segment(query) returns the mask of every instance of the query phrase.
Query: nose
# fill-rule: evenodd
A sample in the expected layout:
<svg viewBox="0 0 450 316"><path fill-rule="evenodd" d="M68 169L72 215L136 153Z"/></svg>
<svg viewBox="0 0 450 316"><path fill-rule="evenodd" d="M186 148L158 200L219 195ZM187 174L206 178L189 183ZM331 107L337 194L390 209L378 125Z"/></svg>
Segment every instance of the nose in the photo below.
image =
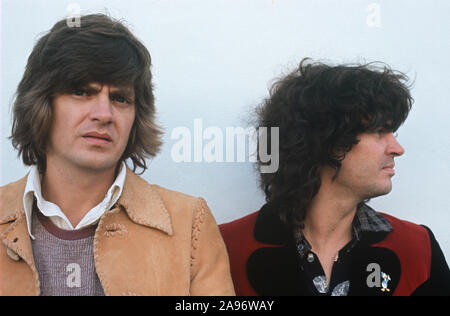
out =
<svg viewBox="0 0 450 316"><path fill-rule="evenodd" d="M394 135L393 133L390 133L388 137L388 148L387 146L388 155L393 155L391 156L397 157L402 155L405 153L405 149L401 146L397 139Z"/></svg>
<svg viewBox="0 0 450 316"><path fill-rule="evenodd" d="M103 86L99 93L94 97L90 113L91 120L97 121L103 124L107 124L111 123L113 117L111 101L109 95L109 87Z"/></svg>

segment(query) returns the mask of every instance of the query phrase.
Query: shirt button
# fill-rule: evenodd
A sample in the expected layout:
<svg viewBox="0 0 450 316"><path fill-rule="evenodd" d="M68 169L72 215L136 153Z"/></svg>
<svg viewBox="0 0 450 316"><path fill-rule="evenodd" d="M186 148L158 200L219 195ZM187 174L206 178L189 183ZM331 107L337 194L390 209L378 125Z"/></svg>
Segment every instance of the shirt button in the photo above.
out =
<svg viewBox="0 0 450 316"><path fill-rule="evenodd" d="M314 255L311 253L309 253L307 257L307 261L310 263L314 262Z"/></svg>

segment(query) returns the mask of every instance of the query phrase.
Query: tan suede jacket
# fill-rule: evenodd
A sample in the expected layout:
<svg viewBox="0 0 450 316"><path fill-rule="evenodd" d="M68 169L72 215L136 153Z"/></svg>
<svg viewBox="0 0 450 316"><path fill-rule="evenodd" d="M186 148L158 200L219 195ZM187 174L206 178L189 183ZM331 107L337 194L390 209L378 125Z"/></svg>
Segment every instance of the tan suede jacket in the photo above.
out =
<svg viewBox="0 0 450 316"><path fill-rule="evenodd" d="M229 268L229 261L225 246L215 221L204 199L192 197L149 184L128 169L122 195L115 208L103 215L96 230L94 241L94 257L96 270L106 295L181 295L235 295ZM40 282L33 258L31 241L27 228L23 204L23 198L27 177L0 188L0 295L40 295Z"/></svg>

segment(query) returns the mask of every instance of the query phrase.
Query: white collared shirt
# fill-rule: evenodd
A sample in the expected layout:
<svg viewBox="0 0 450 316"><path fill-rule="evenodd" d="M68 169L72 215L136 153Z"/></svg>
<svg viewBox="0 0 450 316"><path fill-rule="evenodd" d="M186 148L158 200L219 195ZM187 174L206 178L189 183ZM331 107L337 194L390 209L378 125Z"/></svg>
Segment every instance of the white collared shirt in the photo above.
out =
<svg viewBox="0 0 450 316"><path fill-rule="evenodd" d="M125 181L126 175L126 169L125 164L123 161L119 172L114 182L108 191L103 201L89 211L76 227L73 227L71 223L62 211L59 206L51 202L47 201L42 197L41 186L41 176L39 173L37 166L33 166L28 176L27 182L23 198L24 207L29 235L33 240L35 239L31 232L32 213L34 198L36 198L38 207L41 213L48 218L59 228L66 230L78 230L97 223L105 212L111 208L119 199L121 195Z"/></svg>

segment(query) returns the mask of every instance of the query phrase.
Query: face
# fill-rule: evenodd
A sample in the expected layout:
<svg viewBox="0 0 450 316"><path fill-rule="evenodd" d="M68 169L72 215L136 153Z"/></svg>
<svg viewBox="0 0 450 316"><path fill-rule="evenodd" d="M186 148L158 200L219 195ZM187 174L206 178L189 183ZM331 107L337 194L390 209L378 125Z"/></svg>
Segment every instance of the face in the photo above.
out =
<svg viewBox="0 0 450 316"><path fill-rule="evenodd" d="M63 165L70 165L78 168L96 170L102 170L115 168L126 148L135 117L134 93L132 89L128 89L92 83L85 87L75 90L71 93L57 95L53 100L52 108L53 112L53 118L46 150L48 162L57 159Z"/></svg>
<svg viewBox="0 0 450 316"><path fill-rule="evenodd" d="M394 158L402 155L404 150L395 137L392 132L381 131L374 133L363 133L358 136L359 141L346 156L342 162L342 168L335 181L339 185L353 193L361 200L371 198L389 193L392 188L391 178L395 175L394 166Z"/></svg>

